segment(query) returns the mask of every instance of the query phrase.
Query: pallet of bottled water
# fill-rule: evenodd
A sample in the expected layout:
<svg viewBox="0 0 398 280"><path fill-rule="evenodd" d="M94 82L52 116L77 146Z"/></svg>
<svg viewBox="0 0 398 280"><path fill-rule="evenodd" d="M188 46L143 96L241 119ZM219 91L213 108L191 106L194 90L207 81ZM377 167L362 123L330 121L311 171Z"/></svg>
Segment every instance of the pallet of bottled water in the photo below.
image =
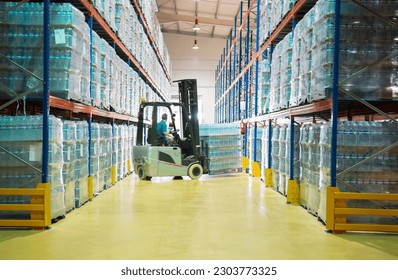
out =
<svg viewBox="0 0 398 280"><path fill-rule="evenodd" d="M42 159L43 121L42 116L2 116L0 119L0 155L2 160L0 162L0 170L1 188L36 188L41 181ZM64 200L64 188L62 172L64 162L63 149L63 138L62 123L60 119L51 116L49 120L49 144L48 159L49 181L51 189L51 218L56 218L65 215L66 211ZM1 204L19 203L23 204L30 203L30 197L11 196L7 197L3 196L0 199ZM24 217L29 216L29 213L14 213L1 212L9 218L14 217L14 214L18 217Z"/></svg>
<svg viewBox="0 0 398 280"><path fill-rule="evenodd" d="M216 174L240 172L242 171L241 160L241 137L239 131L239 124L233 123L225 123L221 124L200 124L200 137L202 152L206 157L209 170L209 174Z"/></svg>
<svg viewBox="0 0 398 280"><path fill-rule="evenodd" d="M76 133L77 137L76 144L76 150L75 179L75 202L76 208L81 206L88 201L88 173L89 175L88 168L89 146L89 132L88 125L87 121L76 121Z"/></svg>
<svg viewBox="0 0 398 280"><path fill-rule="evenodd" d="M76 154L76 142L77 138L76 131L76 124L74 121L62 120L63 128L63 152L64 162L62 170L63 181L65 190L65 204L66 212L68 212L75 208L75 176Z"/></svg>
<svg viewBox="0 0 398 280"><path fill-rule="evenodd" d="M390 146L398 141L398 133L396 128L396 124L389 122L347 121L338 123L337 173L342 172L362 161L371 157L372 155L386 147ZM339 178L346 183L336 182L341 191L353 192L390 193L398 193L398 148L395 147L385 152L350 170ZM320 190L321 194L320 211L319 217L325 221L326 217L326 188L330 183L330 145L331 141L330 136L330 123L326 123L321 126L320 137ZM375 203L371 201L359 201L357 202L349 202L349 205L356 207L383 208L398 208L398 203L386 202ZM386 220L390 218L375 217L377 218L362 217L360 221L374 222L380 219ZM396 219L390 219L390 223L396 224Z"/></svg>
<svg viewBox="0 0 398 280"><path fill-rule="evenodd" d="M112 184L112 180L111 176L112 172L112 127L110 124L99 124L100 126L99 154L99 169L100 187L99 185L100 191L109 188Z"/></svg>
<svg viewBox="0 0 398 280"><path fill-rule="evenodd" d="M72 99L88 104L90 100L89 82L90 72L90 47L89 28L85 21L84 14L68 3L61 4L51 4L50 47L50 80L49 84L51 94L65 99ZM43 58L43 3L26 3L5 14L0 20L6 24L0 24L0 52L7 57L39 77L42 77L44 63ZM29 91L32 92L26 98L40 100L42 96L42 85L39 80L15 67L10 67L10 62L2 60L0 64L1 78L0 83L3 87L0 93L0 98L7 99L23 92ZM18 3L12 2L1 2L0 10L7 10Z"/></svg>
<svg viewBox="0 0 398 280"><path fill-rule="evenodd" d="M276 125L272 131L272 136L271 140L272 144L271 155L272 159L273 179L272 185L274 189L284 195L288 194L287 193L287 185L290 178L290 132L290 125ZM299 150L299 146L300 128L295 124L294 131L294 160L293 165L294 179L298 178L300 171ZM263 141L268 141L268 133L267 131L263 137ZM263 168L267 168L265 162ZM268 142L266 145L268 146Z"/></svg>
<svg viewBox="0 0 398 280"><path fill-rule="evenodd" d="M333 85L333 67L335 59L334 43L335 15L335 1L319 0L314 6L297 24L295 28L291 54L283 51L288 49L284 45L287 36L275 46L271 67L271 79L269 111L273 112L284 108L287 99L289 107L292 107L331 97ZM397 29L352 1L341 2L340 31L340 48L338 53L340 60L339 74L340 86L363 99L372 101L385 100L398 100L398 56ZM396 6L395 1L372 1L361 1L366 6L385 18L394 17ZM277 4L266 2L263 9L270 11L280 10ZM291 66L283 70L282 63L290 60L291 55ZM352 97L343 94L339 100L352 100ZM359 73L360 70L375 62L379 63ZM268 16L273 17L280 12ZM287 88L290 82L290 90Z"/></svg>
<svg viewBox="0 0 398 280"><path fill-rule="evenodd" d="M320 164L319 166L320 158L320 134L321 124L308 123L301 126L300 131L299 149L300 161L299 177L300 181L300 197L301 203L311 214L317 215L320 203L320 192L319 188L320 172Z"/></svg>

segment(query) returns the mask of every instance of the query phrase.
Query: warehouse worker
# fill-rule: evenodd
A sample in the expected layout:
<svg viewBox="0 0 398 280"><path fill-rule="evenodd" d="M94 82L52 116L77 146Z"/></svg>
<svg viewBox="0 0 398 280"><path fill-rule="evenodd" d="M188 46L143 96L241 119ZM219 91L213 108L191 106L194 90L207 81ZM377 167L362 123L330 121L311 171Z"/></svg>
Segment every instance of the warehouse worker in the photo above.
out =
<svg viewBox="0 0 398 280"><path fill-rule="evenodd" d="M165 145L167 144L167 138L173 139L172 135L167 132L167 114L163 114L162 116L162 120L157 124L157 131L159 142L159 144L164 146Z"/></svg>

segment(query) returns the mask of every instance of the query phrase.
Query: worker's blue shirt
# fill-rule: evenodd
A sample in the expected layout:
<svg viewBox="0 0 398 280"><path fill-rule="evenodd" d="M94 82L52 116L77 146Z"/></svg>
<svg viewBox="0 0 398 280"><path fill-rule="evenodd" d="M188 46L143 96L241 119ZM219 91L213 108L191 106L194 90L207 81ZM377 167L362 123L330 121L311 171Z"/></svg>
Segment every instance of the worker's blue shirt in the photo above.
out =
<svg viewBox="0 0 398 280"><path fill-rule="evenodd" d="M167 132L167 126L166 122L162 120L163 121L160 121L157 125L157 131L158 135L164 139L165 140L166 138L166 134L165 136L164 132Z"/></svg>

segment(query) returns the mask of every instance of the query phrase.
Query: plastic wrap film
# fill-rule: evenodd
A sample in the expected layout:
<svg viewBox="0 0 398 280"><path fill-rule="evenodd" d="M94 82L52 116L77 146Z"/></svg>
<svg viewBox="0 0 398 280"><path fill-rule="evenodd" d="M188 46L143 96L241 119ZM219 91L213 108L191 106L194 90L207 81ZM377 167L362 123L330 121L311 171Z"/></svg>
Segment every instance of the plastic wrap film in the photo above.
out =
<svg viewBox="0 0 398 280"><path fill-rule="evenodd" d="M16 158L21 159L37 169L42 170L42 148L43 118L40 114L36 116L2 116L0 119L0 146L9 152L8 153L1 149L0 154L1 158L0 169L1 188L36 188L41 181L41 173L28 166ZM48 154L49 158L48 167L49 172L48 179L51 189L51 217L54 218L64 215L66 212L64 200L64 189L62 172L62 168L64 163L63 150L63 138L62 123L60 119L50 116L49 121L49 149ZM2 196L0 199L0 204L19 203L30 203L30 197ZM18 217L30 215L26 213L2 212L1 215L5 215L5 218L14 218L14 214Z"/></svg>
<svg viewBox="0 0 398 280"><path fill-rule="evenodd" d="M90 103L89 82L88 84L90 63L84 63L89 60L89 30L83 14L69 3L51 5L50 40L50 91L52 95L67 99L77 100L86 103ZM2 21L6 23L0 25L0 52L12 60L38 76L42 77L43 67L43 3L26 3L2 16ZM0 98L9 99L22 92L30 91L33 92L26 97L29 99L40 99L42 95L42 85L40 81L15 67L10 67L9 62L2 60L0 64L0 83L2 87ZM4 2L0 4L0 11L13 6L17 3Z"/></svg>
<svg viewBox="0 0 398 280"><path fill-rule="evenodd" d="M299 125L295 123L294 126L294 138L293 159L293 178L299 178L300 174L300 144L299 146L300 138L300 127ZM291 125L288 125L286 130L285 153L284 157L285 159L285 166L286 180L287 182L290 178L290 165L291 161L290 156L290 150L291 144L290 146L291 139L290 135L291 131Z"/></svg>
<svg viewBox="0 0 398 280"><path fill-rule="evenodd" d="M135 131L135 126L131 125L129 125L128 128L128 138L127 142L128 148L128 153L127 155L129 163L128 165L130 169L128 171L131 173L133 169L132 167L133 161L133 153L134 139L136 134Z"/></svg>
<svg viewBox="0 0 398 280"><path fill-rule="evenodd" d="M260 32L260 42L263 43L268 38L271 33L272 30L270 29L271 25L272 7L272 0L264 0L261 6L260 7L260 25L261 23Z"/></svg>
<svg viewBox="0 0 398 280"><path fill-rule="evenodd" d="M151 77L155 77L154 82L159 89L167 96L169 96L171 85L167 78L159 61L158 60L153 48L151 48L149 40L138 17L134 8L129 0L118 0L114 1L106 0L92 0L93 5L118 36L122 42L133 55L138 60L140 64ZM171 77L171 60L167 49L165 45L163 35L161 31L161 27L155 15L156 9L156 5L150 4L143 0L140 5L153 38L158 48L166 69Z"/></svg>
<svg viewBox="0 0 398 280"><path fill-rule="evenodd" d="M289 33L276 47L272 55L272 65L270 86L269 107L269 111L272 112L287 108L289 107L289 104L291 93L292 61L292 39L293 41L292 33Z"/></svg>
<svg viewBox="0 0 398 280"><path fill-rule="evenodd" d="M100 190L106 189L111 186L112 182L111 174L112 162L112 126L108 124L99 124L100 137L99 148L99 170Z"/></svg>
<svg viewBox="0 0 398 280"><path fill-rule="evenodd" d="M286 153L288 152L287 150L289 146L287 144L287 137L288 135L287 130L287 126L285 125L281 125L279 131L279 153L277 157L279 161L279 167L277 171L275 168L275 173L279 172L278 173L278 181L275 181L275 186L277 191L284 195L286 195L287 184L286 175L289 174L289 167L287 164Z"/></svg>
<svg viewBox="0 0 398 280"><path fill-rule="evenodd" d="M262 165L261 163L262 168L270 168L272 167L268 166L268 156L270 152L268 149L269 147L269 142L268 144L269 140L273 141L271 140L273 139L269 139L269 127L267 126L262 129L261 144L262 149L261 150L262 155L261 158Z"/></svg>
<svg viewBox="0 0 398 280"><path fill-rule="evenodd" d="M100 62L99 64L100 90L99 99L94 101L95 106L99 106L103 109L111 109L119 113L137 116L139 100L142 95L137 84L145 82L139 77L138 73L131 68L117 55L115 51L106 41L101 39L100 44L99 58Z"/></svg>
<svg viewBox="0 0 398 280"><path fill-rule="evenodd" d="M117 154L117 165L116 163L117 171L117 179L118 181L122 179L124 176L124 167L123 163L124 159L124 136L123 125L117 125L116 127L118 132L117 135L118 135L117 148L118 153Z"/></svg>
<svg viewBox="0 0 398 280"><path fill-rule="evenodd" d="M260 71L260 88L259 86L260 94L260 106L261 106L259 111L262 115L263 114L269 113L269 97L270 89L271 71L270 56L267 55L268 51L263 56L262 62L261 60L259 71Z"/></svg>
<svg viewBox="0 0 398 280"><path fill-rule="evenodd" d="M200 132L200 138L202 150L202 153L206 155L209 169L209 174L217 174L238 172L242 171L241 154L241 138L239 130L239 123L225 123L223 124L201 124L199 128Z"/></svg>
<svg viewBox="0 0 398 280"><path fill-rule="evenodd" d="M262 143L262 139L263 129L260 127L258 127L257 130L257 134L255 139L257 148L256 149L254 152L256 152L256 156L257 162L261 163L262 161L262 152L261 152L263 148ZM254 147L253 148L254 150Z"/></svg>
<svg viewBox="0 0 398 280"><path fill-rule="evenodd" d="M126 125L117 125L119 138L118 143L118 147L117 168L117 176L118 180L120 180L124 178L127 174L126 169L127 163L126 158L127 154L126 147L127 127Z"/></svg>
<svg viewBox="0 0 398 280"><path fill-rule="evenodd" d="M63 180L65 191L65 204L66 212L68 212L75 208L75 178L76 150L76 142L77 138L76 131L76 122L72 121L63 120L63 152L64 162L62 170Z"/></svg>
<svg viewBox="0 0 398 280"><path fill-rule="evenodd" d="M91 175L93 182L93 194L95 195L99 193L102 188L100 189L99 169L100 163L100 127L98 123L91 123L91 141L89 147L90 145L90 169L91 173L88 175Z"/></svg>
<svg viewBox="0 0 398 280"><path fill-rule="evenodd" d="M272 159L273 177L273 187L276 191L277 190L279 183L279 172L280 160L279 156L280 152L280 144L279 140L281 127L277 124L273 129L271 142L272 140L272 152L271 150Z"/></svg>
<svg viewBox="0 0 398 280"><path fill-rule="evenodd" d="M79 207L88 201L88 173L89 141L89 132L88 125L87 121L76 121L76 148L75 181L75 206Z"/></svg>
<svg viewBox="0 0 398 280"><path fill-rule="evenodd" d="M337 173L341 172L345 170L359 162L368 158L373 154L390 145L398 141L398 134L395 124L388 122L347 121L338 123L338 130L337 169ZM398 149L394 148L349 171L341 177L345 184L338 182L337 185L341 191L357 192L386 193L398 193L398 177L397 173L398 167ZM321 126L320 143L321 147L320 168L320 191L321 196L319 216L324 222L326 218L326 188L330 183L330 122ZM348 202L348 207L383 208L398 208L398 203L381 201L378 203L367 201L359 201L357 202ZM372 223L378 222L382 223L397 224L396 218L380 217L365 217L359 218L348 218L351 222Z"/></svg>
<svg viewBox="0 0 398 280"><path fill-rule="evenodd" d="M270 86L269 111L271 112L331 97L333 78L334 52L334 23L335 1L319 0L295 27L291 49L286 42L291 42L291 34L287 35L283 40L276 45L272 57ZM398 50L398 31L386 22L351 1L341 2L340 33L340 58L339 79L343 88L366 100L398 100L398 55L393 53ZM279 21L277 19L279 14L284 14L285 1L274 2L266 1L262 7L262 22L267 22L270 29L264 28L262 37L267 37ZM360 2L384 17L389 18L395 16L396 5L394 1L364 0ZM360 73L358 71L377 61L381 62ZM347 95L341 94L340 99L352 99ZM350 76L356 73L354 77Z"/></svg>
<svg viewBox="0 0 398 280"><path fill-rule="evenodd" d="M299 144L300 148L300 184L301 204L307 208L307 210L315 215L318 213L320 202L320 192L319 188L320 176L320 136L321 124L304 124L300 129L300 140Z"/></svg>
<svg viewBox="0 0 398 280"><path fill-rule="evenodd" d="M291 87L291 95L289 101L289 106L291 107L303 104L311 99L312 60L312 51L311 47L314 39L314 30L312 27L314 22L315 10L311 9L297 25L294 32L294 36L292 54L292 64Z"/></svg>
<svg viewBox="0 0 398 280"><path fill-rule="evenodd" d="M248 156L250 164L250 174L252 174L252 169L251 171L252 163L254 162L261 163L262 159L261 160L262 154L262 144L261 140L262 134L262 129L259 127L257 127L257 135L255 135L255 131L253 126L248 131L249 135L248 140ZM256 141L256 150L254 144ZM254 160L254 159L256 155L256 160Z"/></svg>
<svg viewBox="0 0 398 280"><path fill-rule="evenodd" d="M121 59L110 45L93 31L91 56L92 67L90 72L90 33L83 14L69 3L60 4L54 3L51 7L50 91L52 95L65 99L74 100L100 108L108 110L112 108L115 112L135 115L137 109L131 109L133 97L137 100L143 96L134 90L138 79L144 83L141 77ZM0 52L41 78L43 69L42 37L43 21L43 3L26 3L2 17L2 21L7 23L0 26ZM11 67L8 61L0 60L0 70L3 74L0 78L0 98L9 99L22 92L31 91L27 98L37 100L42 97L42 85L40 81L15 67ZM169 94L171 86L159 65L159 69L148 72L158 87ZM114 1L98 1L93 4L100 11L110 10L104 7ZM11 2L2 2L0 6L1 11L16 4ZM142 51L153 52L148 41ZM150 61L159 64L154 54ZM144 61L150 55L143 53L141 57ZM130 26L125 23L124 28L131 30ZM148 89L153 94L154 90ZM129 38L128 42L132 42Z"/></svg>
<svg viewBox="0 0 398 280"><path fill-rule="evenodd" d="M383 20L372 13L366 11L355 3L348 1L342 5L342 12L340 28L341 37L340 48L340 71L339 75L340 81L352 75L366 66L377 61L383 62L363 72L357 76L342 83L342 87L367 100L398 100L398 56L397 52L398 48L398 29ZM394 20L396 17L397 5L397 1L361 0L360 2L383 17ZM393 52L396 52L390 58L383 59ZM344 95L340 98L350 99L348 95Z"/></svg>
<svg viewBox="0 0 398 280"><path fill-rule="evenodd" d="M281 68L282 60L282 44L277 44L272 54L271 73L270 87L269 100L269 111L272 112L276 111L280 109L280 105L279 101L281 89L281 78L282 74L281 72L282 66Z"/></svg>
<svg viewBox="0 0 398 280"><path fill-rule="evenodd" d="M101 108L101 78L102 72L101 65L102 67L101 58L101 40L102 40L99 36L94 30L92 33L92 52L91 59L92 63L91 82L91 99L92 105L98 108Z"/></svg>
<svg viewBox="0 0 398 280"><path fill-rule="evenodd" d="M120 158L120 153L121 153L119 149L120 145L121 137L119 126L115 124L114 123L112 128L113 130L113 134L112 153L112 167L115 167L116 171L116 180L120 180L118 179L122 177L119 175L120 169L120 162L119 164Z"/></svg>
<svg viewBox="0 0 398 280"><path fill-rule="evenodd" d="M300 202L305 208L308 204L309 196L309 177L311 176L311 172L309 160L309 131L311 124L307 123L301 126L300 131L300 138L299 142L300 150Z"/></svg>
<svg viewBox="0 0 398 280"><path fill-rule="evenodd" d="M270 151L269 150L269 143L270 139L269 138L269 127L267 126L262 129L262 134L261 141L262 143L261 148L262 146L261 153L262 153L261 160L261 179L264 180L265 180L266 169L268 168L272 168L268 165L268 159Z"/></svg>
<svg viewBox="0 0 398 280"><path fill-rule="evenodd" d="M260 13L260 21L261 25L260 32L260 44L264 43L266 39L270 36L275 29L297 1L298 0L285 0L277 1L267 0L263 0L261 4Z"/></svg>
<svg viewBox="0 0 398 280"><path fill-rule="evenodd" d="M110 52L111 46L103 39L101 39L100 42L99 58L100 62L100 94L101 108L109 110L110 106L110 86L109 88L110 80Z"/></svg>

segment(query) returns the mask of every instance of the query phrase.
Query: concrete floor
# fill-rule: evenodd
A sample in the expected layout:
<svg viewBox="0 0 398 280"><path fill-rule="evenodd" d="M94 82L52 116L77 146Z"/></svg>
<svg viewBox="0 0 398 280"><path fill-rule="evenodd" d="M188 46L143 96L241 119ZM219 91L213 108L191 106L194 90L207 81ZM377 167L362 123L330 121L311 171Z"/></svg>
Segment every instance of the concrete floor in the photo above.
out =
<svg viewBox="0 0 398 280"><path fill-rule="evenodd" d="M388 234L351 233L336 235L325 233L325 226L303 208L286 204L286 198L271 189L267 189L259 179L250 177L244 174L225 176L204 176L198 181L184 180L175 182L169 178L155 178L150 182L139 181L135 175L130 176L109 189L101 193L90 202L68 214L65 219L53 224L50 230L42 231L0 229L0 259L7 260L35 259L42 260L179 260L308 260L398 260L398 235Z"/></svg>

